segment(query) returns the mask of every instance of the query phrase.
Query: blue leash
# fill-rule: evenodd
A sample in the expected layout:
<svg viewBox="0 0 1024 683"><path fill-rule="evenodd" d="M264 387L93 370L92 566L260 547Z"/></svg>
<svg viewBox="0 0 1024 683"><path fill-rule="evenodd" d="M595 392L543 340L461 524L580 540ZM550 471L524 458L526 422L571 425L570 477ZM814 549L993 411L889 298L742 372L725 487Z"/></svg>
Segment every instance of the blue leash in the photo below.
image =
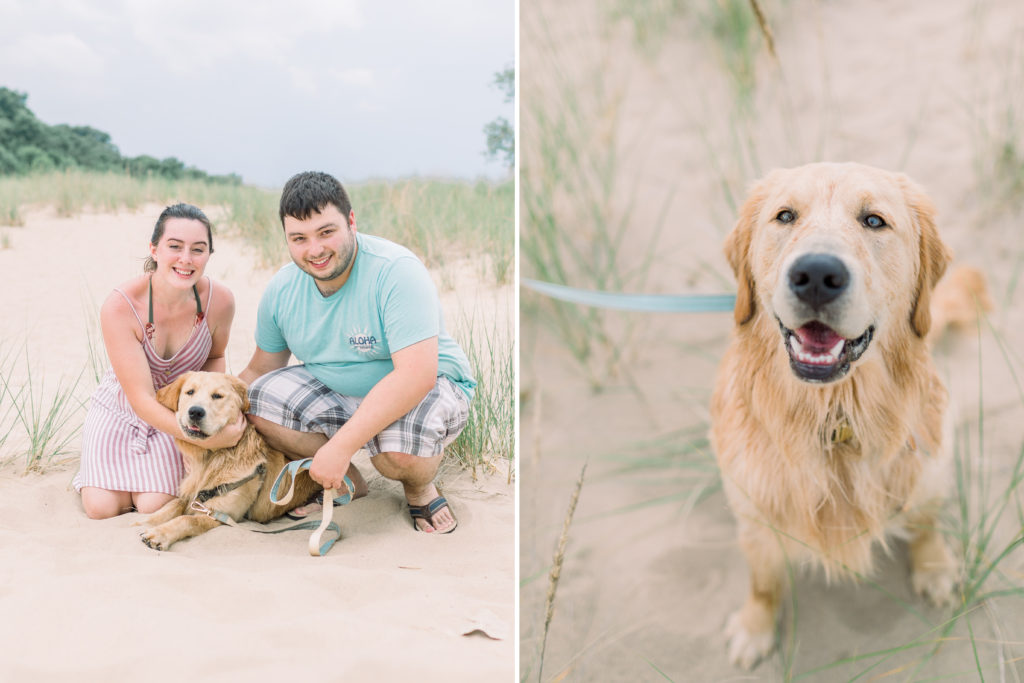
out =
<svg viewBox="0 0 1024 683"><path fill-rule="evenodd" d="M310 554L314 556L324 556L341 536L340 528L332 519L334 503L344 505L351 501L355 486L347 474L343 480L349 492L341 496L334 497L335 489L325 490L322 521L309 520L285 527L269 529L255 523L244 526L222 511L210 508L205 503L206 499L201 500L197 497L191 504L191 509L214 519L223 524L259 533L274 534L295 530L316 529L310 538L308 546ZM273 504L281 505L288 503L293 495L296 476L301 470L309 469L312 463L312 458L288 462L278 475L268 496ZM290 475L290 484L288 490L283 496L279 495L279 489L286 474ZM326 541L320 541L325 532L330 532ZM258 468L253 476L263 471ZM332 505L326 504L331 499ZM242 481L249 481L250 477Z"/></svg>
<svg viewBox="0 0 1024 683"><path fill-rule="evenodd" d="M720 294L672 295L632 294L585 290L521 277L520 281L523 286L561 301L594 307L628 311L701 313L710 312L731 312L734 308L736 299L735 295Z"/></svg>
<svg viewBox="0 0 1024 683"><path fill-rule="evenodd" d="M334 497L335 489L325 489L322 503L323 519L318 523L313 521L303 522L279 531L315 528L316 530L309 540L309 553L314 556L324 556L341 536L340 527L331 520L334 504L343 505L351 501L355 486L347 474L343 480L348 492L342 496ZM269 493L270 501L275 504L285 504L291 500L297 475L300 471L309 469L312 464L313 458L288 462L278 475ZM278 491L287 472L290 476L290 485L288 490L282 497ZM321 543L321 538L328 530L331 534Z"/></svg>

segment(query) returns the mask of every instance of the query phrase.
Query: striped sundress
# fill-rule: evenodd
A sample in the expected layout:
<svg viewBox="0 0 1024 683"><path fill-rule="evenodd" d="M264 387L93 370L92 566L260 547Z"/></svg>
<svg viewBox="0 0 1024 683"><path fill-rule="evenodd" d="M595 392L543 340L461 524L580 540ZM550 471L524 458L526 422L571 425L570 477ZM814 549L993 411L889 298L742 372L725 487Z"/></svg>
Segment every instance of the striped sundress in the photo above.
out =
<svg viewBox="0 0 1024 683"><path fill-rule="evenodd" d="M158 492L176 496L184 471L182 456L171 436L152 427L136 415L111 367L93 394L84 425L80 469L73 482L76 491L86 486L118 491L143 492ZM208 358L212 343L212 335L205 317L199 314L191 334L183 346L168 360L157 355L145 331L146 325L132 306L133 313L144 331L142 346L150 367L154 388L158 390L186 372L201 369ZM211 282L205 310L209 310L213 287ZM120 294L131 303L124 291L114 289Z"/></svg>

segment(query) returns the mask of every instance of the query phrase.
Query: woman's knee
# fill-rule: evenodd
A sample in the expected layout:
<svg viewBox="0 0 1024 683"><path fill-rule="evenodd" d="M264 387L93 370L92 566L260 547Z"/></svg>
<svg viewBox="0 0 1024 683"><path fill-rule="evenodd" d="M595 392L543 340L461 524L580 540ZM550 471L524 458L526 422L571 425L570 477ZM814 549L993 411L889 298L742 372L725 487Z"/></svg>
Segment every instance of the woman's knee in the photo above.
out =
<svg viewBox="0 0 1024 683"><path fill-rule="evenodd" d="M81 491L83 508L87 516L91 519L105 519L117 516L131 510L132 506L130 493L113 491L91 487L84 487Z"/></svg>
<svg viewBox="0 0 1024 683"><path fill-rule="evenodd" d="M157 492L134 493L133 498L134 506L137 511L144 514L151 514L159 510L168 502L175 497L168 494Z"/></svg>

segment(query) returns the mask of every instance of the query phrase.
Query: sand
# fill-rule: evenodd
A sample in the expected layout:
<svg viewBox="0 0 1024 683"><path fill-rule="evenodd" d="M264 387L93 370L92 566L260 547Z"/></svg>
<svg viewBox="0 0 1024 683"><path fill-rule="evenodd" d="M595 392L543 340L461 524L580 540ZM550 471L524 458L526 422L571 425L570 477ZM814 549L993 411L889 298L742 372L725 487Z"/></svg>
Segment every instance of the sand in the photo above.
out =
<svg viewBox="0 0 1024 683"><path fill-rule="evenodd" d="M544 169L536 109L564 114L572 91L589 160L605 161L615 152L603 228L624 226L619 258L622 289L652 293L736 291L720 245L736 216L721 188L728 184L739 201L747 184L772 168L820 160L852 160L906 172L928 190L938 207L940 230L960 262L984 269L997 306L982 329L944 338L936 351L937 364L951 391L960 453L973 482L987 482L986 492L972 497L973 510L997 505L1024 445L1024 292L1018 282L1024 247L1021 195L1007 195L993 170L991 145L1020 108L1024 10L1018 3L951 0L933 3L762 2L775 36L781 71L760 41L755 42L755 89L746 127L736 113L736 96L701 14L714 3L683 3L688 9L667 23L661 49L637 50L630 22L610 23L605 13L632 4L538 1L520 5L524 173ZM997 597L960 621L936 655L917 668L951 611L929 607L916 598L908 585L906 547L897 542L869 582L828 585L818 573L798 574L783 616L781 648L749 675L727 663L723 624L746 596L748 573L705 438L713 375L730 334L731 315L601 314L607 339L582 363L571 354L548 301L522 290L522 354L520 562L521 668L523 680L538 680L551 564L576 480L588 465L557 587L541 680L594 681L847 680L862 674L862 680L979 680L974 647L986 680L1024 679L1024 612L1019 596ZM579 206L581 185L567 162L564 177L543 180L554 195L559 227L585 255L600 254L598 219ZM1024 554L1019 547L1004 558L987 588L1024 587ZM994 536L989 560L1021 531L1019 486ZM571 284L592 286L599 261L565 259ZM886 656L861 656L918 642L928 643ZM524 257L522 276L539 275ZM1018 148L1024 120L1014 122Z"/></svg>
<svg viewBox="0 0 1024 683"><path fill-rule="evenodd" d="M16 437L0 449L0 560L0 681L202 680L396 680L449 681L510 680L514 666L514 487L505 471L474 477L458 468L445 467L440 480L461 524L454 534L433 537L413 532L399 484L378 476L362 451L355 460L370 481L370 495L334 512L344 538L322 559L308 556L306 530L266 536L223 526L162 553L148 549L139 541L138 513L96 522L86 518L70 483L76 470L80 437L71 440L69 455L50 464L44 473L25 474ZM84 402L95 385L87 342L100 343L94 312L112 288L139 271L153 223L162 207L150 205L139 211L60 218L45 207L28 212L25 226L2 228L11 246L0 251L5 314L0 322L0 343L18 359L8 368L12 385L19 386L28 373L49 392L83 372L76 394ZM239 372L252 354L256 304L273 270L253 268L252 256L238 240L218 235L207 273L233 290L237 311L227 354L228 371ZM511 288L474 282L458 291L442 291L449 331L486 309L499 329L509 330ZM465 285L476 270L463 263L436 277ZM84 411L78 410L69 424L80 424Z"/></svg>

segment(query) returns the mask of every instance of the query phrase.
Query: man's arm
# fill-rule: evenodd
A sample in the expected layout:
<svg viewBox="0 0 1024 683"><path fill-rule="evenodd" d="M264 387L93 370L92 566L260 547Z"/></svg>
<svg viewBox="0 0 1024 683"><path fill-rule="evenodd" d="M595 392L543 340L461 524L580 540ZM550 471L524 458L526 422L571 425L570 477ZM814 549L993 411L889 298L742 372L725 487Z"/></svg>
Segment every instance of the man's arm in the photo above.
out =
<svg viewBox="0 0 1024 683"><path fill-rule="evenodd" d="M257 346L257 347L247 367L239 374L239 378L247 384L250 384L258 378L268 373L286 366L291 356L291 352L287 348L279 352L267 352Z"/></svg>
<svg viewBox="0 0 1024 683"><path fill-rule="evenodd" d="M310 472L311 477L326 488L341 488L343 478L355 453L385 428L413 409L435 386L437 379L438 357L438 338L434 336L392 353L393 370L381 379L364 398L353 415L333 437L317 451Z"/></svg>

